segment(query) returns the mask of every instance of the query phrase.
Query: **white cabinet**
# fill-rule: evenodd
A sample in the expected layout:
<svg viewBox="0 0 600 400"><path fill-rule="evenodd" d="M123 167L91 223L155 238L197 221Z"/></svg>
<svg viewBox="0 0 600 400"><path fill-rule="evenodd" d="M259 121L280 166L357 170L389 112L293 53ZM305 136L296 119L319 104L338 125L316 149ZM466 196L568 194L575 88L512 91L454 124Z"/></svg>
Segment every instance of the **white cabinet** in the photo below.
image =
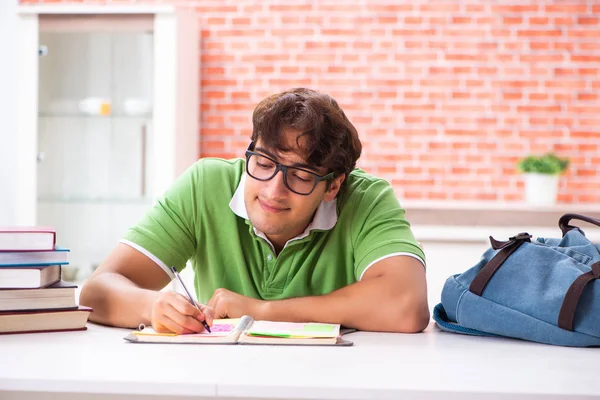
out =
<svg viewBox="0 0 600 400"><path fill-rule="evenodd" d="M74 202L123 202L148 200L147 164L154 163L147 151L148 144L152 142L153 34L148 32L47 32L40 30L39 41L48 54L39 59L38 178L38 201L45 203Z"/></svg>
<svg viewBox="0 0 600 400"><path fill-rule="evenodd" d="M198 153L198 103L199 45L195 14L171 7L135 6L42 6L19 6L20 17L26 22L22 25L36 31L25 44L36 52L42 48L44 54L34 59L29 56L24 62L37 64L28 68L38 76L36 88L23 94L30 100L22 118L35 116L37 123L23 133L34 137L37 158L28 161L35 164L33 178L36 183L20 194L25 199L35 198L33 213L37 224L57 227L58 244L71 249L70 260L73 267L78 267L81 279L106 257L128 227L135 223L183 170L196 161Z"/></svg>

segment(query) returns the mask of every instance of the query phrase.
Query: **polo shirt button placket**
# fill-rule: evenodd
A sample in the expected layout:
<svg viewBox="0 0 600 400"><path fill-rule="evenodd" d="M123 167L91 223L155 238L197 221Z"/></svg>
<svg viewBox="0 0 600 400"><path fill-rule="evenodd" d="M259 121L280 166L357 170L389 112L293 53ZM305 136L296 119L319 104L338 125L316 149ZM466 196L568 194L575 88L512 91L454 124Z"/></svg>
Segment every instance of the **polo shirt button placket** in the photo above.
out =
<svg viewBox="0 0 600 400"><path fill-rule="evenodd" d="M269 286L269 282L271 278L272 272L272 266L273 258L274 258L272 254L267 254L266 259L266 264L264 280L263 285L263 290L267 290Z"/></svg>

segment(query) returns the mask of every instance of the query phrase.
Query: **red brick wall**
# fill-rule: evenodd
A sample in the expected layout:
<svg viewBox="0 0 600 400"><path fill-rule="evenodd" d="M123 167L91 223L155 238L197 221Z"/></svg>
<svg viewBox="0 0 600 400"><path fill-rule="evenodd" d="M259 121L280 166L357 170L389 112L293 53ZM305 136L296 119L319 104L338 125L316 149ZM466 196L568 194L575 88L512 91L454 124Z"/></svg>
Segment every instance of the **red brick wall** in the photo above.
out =
<svg viewBox="0 0 600 400"><path fill-rule="evenodd" d="M197 9L201 29L201 156L240 157L247 144L251 129L251 111L265 95L303 85L329 93L337 99L360 132L365 149L358 166L390 180L403 200L518 202L523 200L523 183L515 168L516 159L528 153L553 151L572 159L572 166L562 180L559 201L566 203L600 203L600 2L594 0L564 1L558 0L502 1L480 0L301 1L175 0L167 2ZM110 4L136 2L111 0Z"/></svg>

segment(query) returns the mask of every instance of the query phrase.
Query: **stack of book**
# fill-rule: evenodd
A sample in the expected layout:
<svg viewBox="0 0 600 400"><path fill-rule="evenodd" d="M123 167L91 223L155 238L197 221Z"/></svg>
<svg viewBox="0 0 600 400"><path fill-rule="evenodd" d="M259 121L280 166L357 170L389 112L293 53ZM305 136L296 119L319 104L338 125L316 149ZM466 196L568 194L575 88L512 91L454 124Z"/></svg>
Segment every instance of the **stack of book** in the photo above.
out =
<svg viewBox="0 0 600 400"><path fill-rule="evenodd" d="M76 300L76 285L70 284L61 280L61 267L67 264L68 249L56 247L56 230L50 227L0 227L0 334L80 330L85 330L91 308L78 306Z"/></svg>

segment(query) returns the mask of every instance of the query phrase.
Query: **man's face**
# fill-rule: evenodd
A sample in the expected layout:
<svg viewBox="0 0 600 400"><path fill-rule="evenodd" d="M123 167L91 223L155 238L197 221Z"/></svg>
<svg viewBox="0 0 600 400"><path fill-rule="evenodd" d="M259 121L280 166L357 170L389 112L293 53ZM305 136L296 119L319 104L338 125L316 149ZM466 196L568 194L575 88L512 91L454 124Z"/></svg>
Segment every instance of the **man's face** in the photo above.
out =
<svg viewBox="0 0 600 400"><path fill-rule="evenodd" d="M273 178L267 181L261 181L247 176L244 195L245 204L250 221L255 228L264 233L275 246L281 248L290 239L302 233L310 223L321 201L332 201L335 197L344 178L343 175L331 181L329 189L327 190L327 182L321 180L310 195L299 195L288 189L284 184L282 171L279 171ZM307 167L302 149L304 140L300 138L300 149L296 143L297 131L287 130L285 133L287 146L294 150L283 154L274 149L264 148L259 139L256 143L254 151L270 158L285 166L300 166L319 175L324 175L329 171L311 166Z"/></svg>

